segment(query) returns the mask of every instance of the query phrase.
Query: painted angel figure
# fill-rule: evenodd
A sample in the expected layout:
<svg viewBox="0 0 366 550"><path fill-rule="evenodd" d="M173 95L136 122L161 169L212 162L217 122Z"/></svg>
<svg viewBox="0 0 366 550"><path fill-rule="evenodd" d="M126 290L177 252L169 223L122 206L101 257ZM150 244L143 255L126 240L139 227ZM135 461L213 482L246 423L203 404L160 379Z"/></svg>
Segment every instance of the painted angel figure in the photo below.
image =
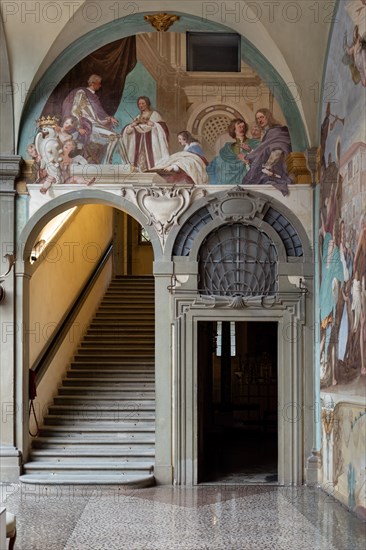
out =
<svg viewBox="0 0 366 550"><path fill-rule="evenodd" d="M352 75L352 79L355 84L357 84L361 81L362 86L366 87L366 36L361 36L359 32L359 26L355 25L353 33L353 40L351 45L349 47L347 40L347 33L345 33L344 38L343 47L345 52L341 62L349 66Z"/></svg>

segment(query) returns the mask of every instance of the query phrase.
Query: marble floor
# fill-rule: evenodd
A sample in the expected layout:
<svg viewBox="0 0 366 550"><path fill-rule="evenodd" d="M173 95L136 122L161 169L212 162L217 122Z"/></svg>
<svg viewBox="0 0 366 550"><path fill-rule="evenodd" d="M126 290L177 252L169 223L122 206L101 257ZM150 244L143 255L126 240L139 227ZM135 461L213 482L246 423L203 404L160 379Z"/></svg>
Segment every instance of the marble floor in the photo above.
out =
<svg viewBox="0 0 366 550"><path fill-rule="evenodd" d="M14 550L163 550L168 549L201 550L364 550L366 525L350 513L338 502L318 488L218 484L197 486L192 488L159 486L146 489L127 489L116 486L52 486L1 484L1 498L9 511L16 514L18 534Z"/></svg>

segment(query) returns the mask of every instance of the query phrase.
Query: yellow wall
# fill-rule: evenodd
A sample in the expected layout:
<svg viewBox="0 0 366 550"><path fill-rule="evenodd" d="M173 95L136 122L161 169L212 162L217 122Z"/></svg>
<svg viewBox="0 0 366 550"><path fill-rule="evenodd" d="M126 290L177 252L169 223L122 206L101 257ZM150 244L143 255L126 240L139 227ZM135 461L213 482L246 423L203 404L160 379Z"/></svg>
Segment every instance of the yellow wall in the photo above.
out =
<svg viewBox="0 0 366 550"><path fill-rule="evenodd" d="M132 275L151 275L153 271L153 249L151 244L147 243L141 244L139 241L139 233L140 227L139 223L132 219L132 241L131 245L132 251Z"/></svg>
<svg viewBox="0 0 366 550"><path fill-rule="evenodd" d="M90 320L98 306L109 284L112 274L112 261L110 257L77 316L73 322L69 330L37 388L37 396L34 402L34 406L39 424L41 425L44 417L48 411L48 406L53 403L53 398L56 394L60 381L64 375L65 371L71 360L77 347L89 324ZM30 430L32 434L36 434L36 427L33 414L30 419Z"/></svg>
<svg viewBox="0 0 366 550"><path fill-rule="evenodd" d="M30 358L30 365L32 365L63 318L79 293L98 262L112 236L112 222L113 208L101 205L84 205L66 226L65 231L59 236L50 249L37 262L38 266L30 281L30 322L29 326Z"/></svg>

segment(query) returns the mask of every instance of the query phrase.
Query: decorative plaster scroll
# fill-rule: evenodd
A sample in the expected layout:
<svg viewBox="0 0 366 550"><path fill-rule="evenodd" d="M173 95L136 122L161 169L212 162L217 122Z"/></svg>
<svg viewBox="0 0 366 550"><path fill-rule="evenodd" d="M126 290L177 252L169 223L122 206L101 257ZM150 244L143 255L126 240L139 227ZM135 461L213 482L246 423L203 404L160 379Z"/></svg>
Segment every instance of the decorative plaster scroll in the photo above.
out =
<svg viewBox="0 0 366 550"><path fill-rule="evenodd" d="M135 203L145 216L148 225L153 225L156 230L163 247L167 236L172 227L179 224L179 220L182 215L194 201L206 196L206 192L204 189L177 187L144 187L137 189L122 189L122 196Z"/></svg>
<svg viewBox="0 0 366 550"><path fill-rule="evenodd" d="M218 308L241 309L255 307L269 308L278 303L276 301L276 296L254 296L250 297L236 296L207 296L201 295L199 298L195 299L192 305L195 306L214 308Z"/></svg>
<svg viewBox="0 0 366 550"><path fill-rule="evenodd" d="M162 13L158 13L160 14L148 15L144 16L145 21L149 22L157 31L161 32L165 32L169 29L172 24L180 19L180 16L174 14Z"/></svg>
<svg viewBox="0 0 366 550"><path fill-rule="evenodd" d="M224 221L248 221L253 219L256 215L261 214L268 201L264 198L252 195L251 193L238 187L227 192L223 198L219 199L216 198L211 204L213 214L219 217Z"/></svg>

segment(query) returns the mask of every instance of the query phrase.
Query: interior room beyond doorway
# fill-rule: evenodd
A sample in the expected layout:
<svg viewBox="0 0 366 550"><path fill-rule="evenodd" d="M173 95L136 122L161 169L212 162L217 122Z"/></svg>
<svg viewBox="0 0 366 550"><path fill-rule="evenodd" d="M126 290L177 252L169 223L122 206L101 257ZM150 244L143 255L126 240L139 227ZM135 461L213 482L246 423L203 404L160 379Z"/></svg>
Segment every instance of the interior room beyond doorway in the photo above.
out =
<svg viewBox="0 0 366 550"><path fill-rule="evenodd" d="M278 327L276 322L249 322L212 321L199 323L198 340L198 445L199 465L198 482L269 483L277 482L278 449L277 394L277 337Z"/></svg>

